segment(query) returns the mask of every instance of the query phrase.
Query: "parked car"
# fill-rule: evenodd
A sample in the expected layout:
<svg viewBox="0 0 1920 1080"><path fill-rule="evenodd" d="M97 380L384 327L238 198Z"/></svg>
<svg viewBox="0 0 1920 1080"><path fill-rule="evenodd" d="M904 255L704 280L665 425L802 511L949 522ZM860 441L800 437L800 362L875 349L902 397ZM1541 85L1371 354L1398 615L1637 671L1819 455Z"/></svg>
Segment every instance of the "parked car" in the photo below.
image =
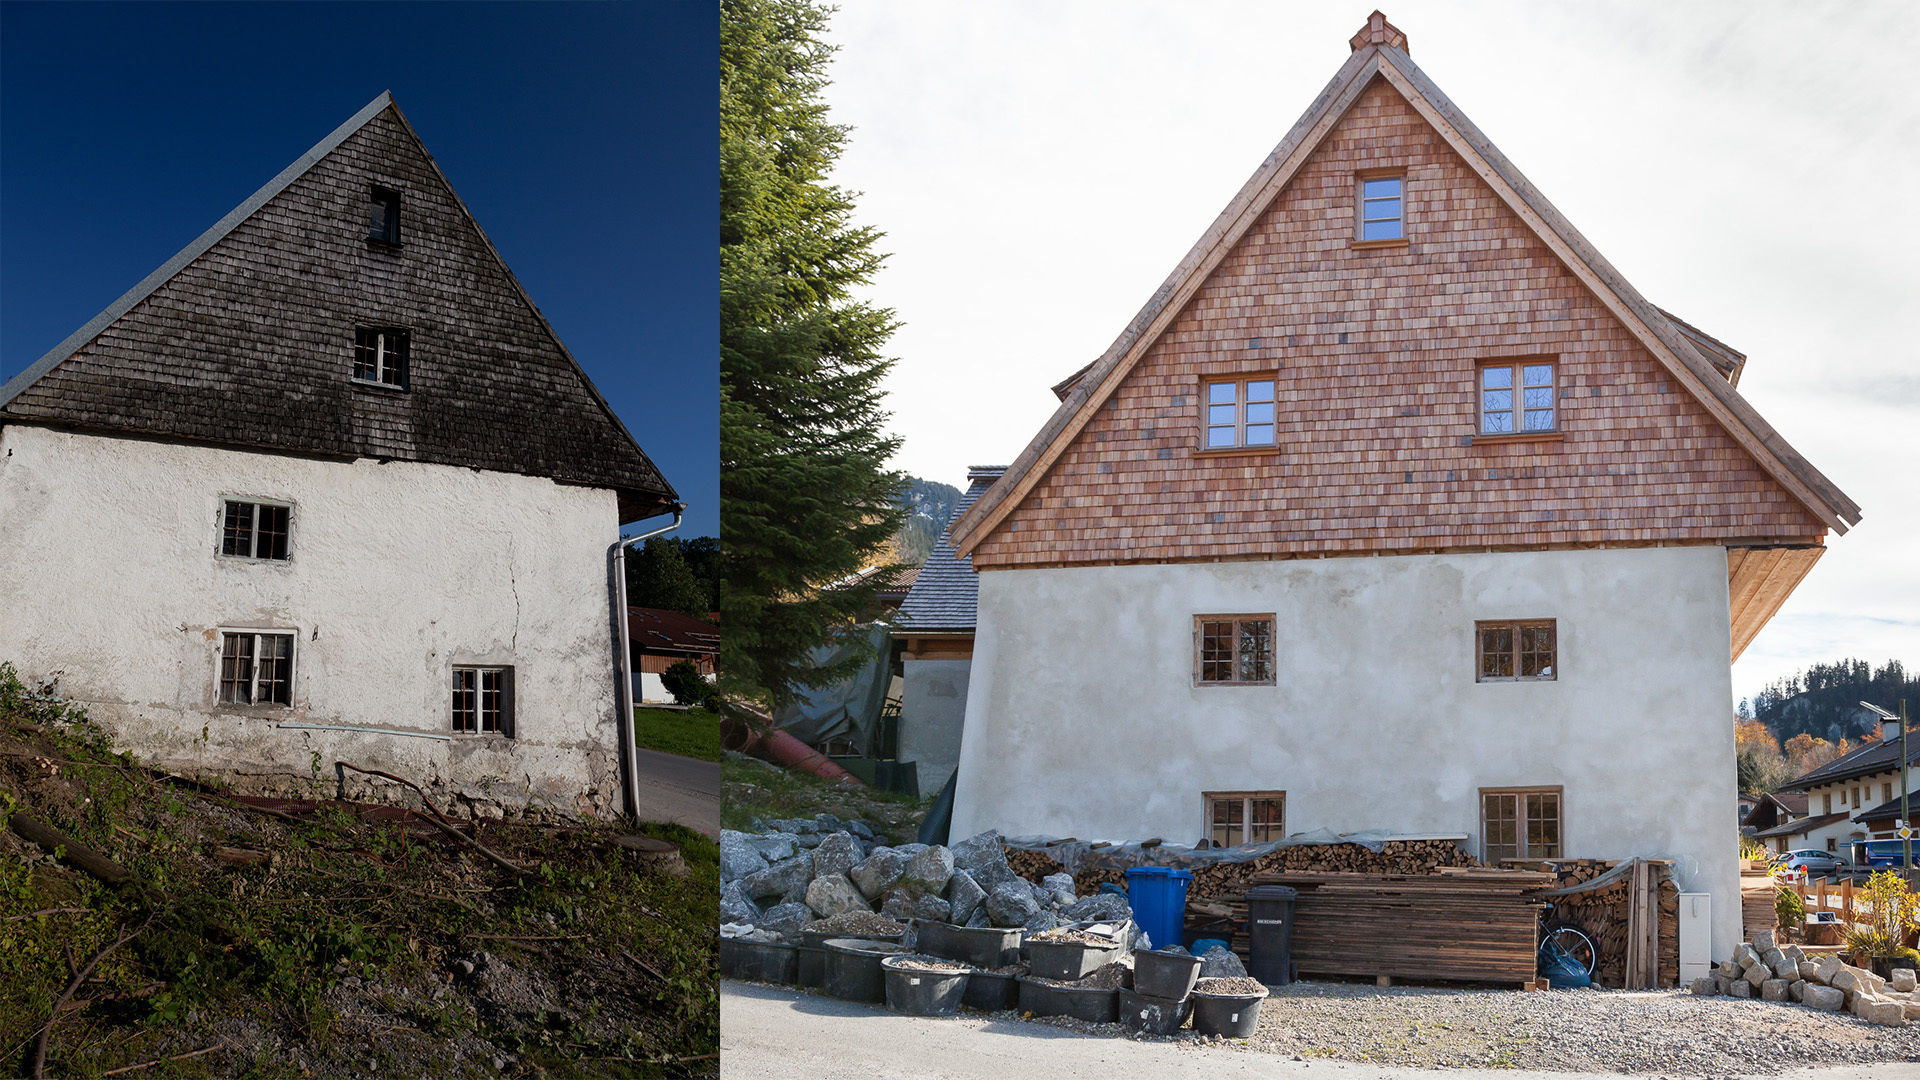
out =
<svg viewBox="0 0 1920 1080"><path fill-rule="evenodd" d="M1824 876L1841 877L1851 877L1858 871L1851 862L1838 854L1815 849L1792 850L1773 864L1776 871L1789 880Z"/></svg>

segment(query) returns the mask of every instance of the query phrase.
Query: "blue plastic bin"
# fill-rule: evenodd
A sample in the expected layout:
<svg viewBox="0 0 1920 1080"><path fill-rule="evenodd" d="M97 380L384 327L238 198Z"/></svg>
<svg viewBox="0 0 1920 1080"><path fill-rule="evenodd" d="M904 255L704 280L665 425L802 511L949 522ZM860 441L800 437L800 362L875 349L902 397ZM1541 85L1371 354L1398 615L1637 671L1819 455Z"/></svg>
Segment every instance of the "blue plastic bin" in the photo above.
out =
<svg viewBox="0 0 1920 1080"><path fill-rule="evenodd" d="M1186 895L1193 876L1189 870L1162 867L1136 867L1126 871L1129 898L1134 914L1134 920L1148 935L1154 948L1164 948L1183 941Z"/></svg>

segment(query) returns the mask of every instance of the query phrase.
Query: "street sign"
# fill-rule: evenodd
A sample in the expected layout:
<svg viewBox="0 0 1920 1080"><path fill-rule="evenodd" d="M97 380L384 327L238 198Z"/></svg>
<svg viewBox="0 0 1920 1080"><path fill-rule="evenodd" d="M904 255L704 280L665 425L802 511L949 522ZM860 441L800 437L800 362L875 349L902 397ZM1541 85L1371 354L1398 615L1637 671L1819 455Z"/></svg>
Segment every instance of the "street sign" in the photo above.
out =
<svg viewBox="0 0 1920 1080"><path fill-rule="evenodd" d="M1898 836L1902 839L1909 839L1912 837L1913 833L1911 829L1906 827L1903 827L1898 830Z"/></svg>

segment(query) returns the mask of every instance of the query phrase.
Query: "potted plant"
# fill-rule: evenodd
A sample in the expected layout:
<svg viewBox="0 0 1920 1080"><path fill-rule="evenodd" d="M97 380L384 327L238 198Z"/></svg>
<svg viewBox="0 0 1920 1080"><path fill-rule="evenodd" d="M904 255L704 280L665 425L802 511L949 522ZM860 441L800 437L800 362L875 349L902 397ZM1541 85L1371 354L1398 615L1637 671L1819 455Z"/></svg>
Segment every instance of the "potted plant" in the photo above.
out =
<svg viewBox="0 0 1920 1080"><path fill-rule="evenodd" d="M1847 929L1844 943L1853 963L1887 979L1895 967L1920 967L1920 953L1905 945L1908 932L1920 923L1920 898L1915 897L1901 876L1891 871L1880 871L1870 877L1856 898L1856 903L1867 908L1866 919Z"/></svg>

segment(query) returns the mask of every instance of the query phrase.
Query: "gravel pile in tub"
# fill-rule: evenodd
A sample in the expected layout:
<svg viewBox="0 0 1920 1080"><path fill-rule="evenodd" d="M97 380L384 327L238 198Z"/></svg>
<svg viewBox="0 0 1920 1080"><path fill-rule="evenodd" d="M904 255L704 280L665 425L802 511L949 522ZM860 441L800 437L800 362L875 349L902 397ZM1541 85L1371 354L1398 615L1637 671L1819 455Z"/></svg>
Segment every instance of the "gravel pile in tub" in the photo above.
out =
<svg viewBox="0 0 1920 1080"><path fill-rule="evenodd" d="M1117 944L1113 935L1102 935L1080 930L1062 927L1029 936L1028 941L1052 944L1082 944L1105 947Z"/></svg>
<svg viewBox="0 0 1920 1080"><path fill-rule="evenodd" d="M973 967L963 962L917 953L907 953L891 957L890 962L893 967L946 973L974 971Z"/></svg>
<svg viewBox="0 0 1920 1080"><path fill-rule="evenodd" d="M833 937L896 938L906 930L905 924L871 912L851 911L803 924L803 930Z"/></svg>
<svg viewBox="0 0 1920 1080"><path fill-rule="evenodd" d="M1230 996L1254 995L1267 993L1267 988L1257 980L1245 977L1215 977L1199 979L1195 986L1194 993Z"/></svg>

